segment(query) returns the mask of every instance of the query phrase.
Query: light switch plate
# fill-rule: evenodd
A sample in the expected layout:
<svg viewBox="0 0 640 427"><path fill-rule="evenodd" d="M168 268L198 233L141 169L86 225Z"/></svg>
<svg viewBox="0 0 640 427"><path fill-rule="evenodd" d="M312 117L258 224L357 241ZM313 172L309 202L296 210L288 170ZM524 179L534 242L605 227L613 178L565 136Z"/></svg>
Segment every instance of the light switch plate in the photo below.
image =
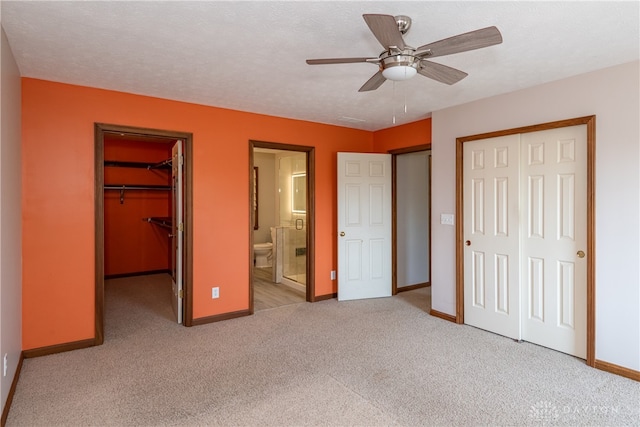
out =
<svg viewBox="0 0 640 427"><path fill-rule="evenodd" d="M444 225L454 225L454 214L441 214L441 224Z"/></svg>

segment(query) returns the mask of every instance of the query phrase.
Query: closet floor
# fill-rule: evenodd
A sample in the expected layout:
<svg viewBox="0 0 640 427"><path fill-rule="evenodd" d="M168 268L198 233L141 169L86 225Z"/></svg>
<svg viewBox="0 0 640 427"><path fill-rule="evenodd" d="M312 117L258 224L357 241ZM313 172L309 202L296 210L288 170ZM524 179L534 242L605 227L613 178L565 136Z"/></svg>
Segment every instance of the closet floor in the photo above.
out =
<svg viewBox="0 0 640 427"><path fill-rule="evenodd" d="M172 307L172 280L169 274L164 273L139 276L135 276L104 280L105 300L105 340L128 335L130 333L148 328L155 329L159 323L176 323Z"/></svg>

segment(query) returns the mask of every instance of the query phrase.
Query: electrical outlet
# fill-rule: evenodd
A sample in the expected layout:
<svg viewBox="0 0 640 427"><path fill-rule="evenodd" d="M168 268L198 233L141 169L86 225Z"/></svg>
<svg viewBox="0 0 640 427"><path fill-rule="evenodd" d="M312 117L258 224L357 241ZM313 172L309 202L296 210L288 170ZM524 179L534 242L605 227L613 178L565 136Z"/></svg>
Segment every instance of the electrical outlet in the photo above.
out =
<svg viewBox="0 0 640 427"><path fill-rule="evenodd" d="M332 270L330 274L331 281L332 280L336 280L336 271L334 270Z"/></svg>
<svg viewBox="0 0 640 427"><path fill-rule="evenodd" d="M216 299L219 298L219 287L213 287L212 290L212 299Z"/></svg>
<svg viewBox="0 0 640 427"><path fill-rule="evenodd" d="M8 364L8 355L6 352L3 358L3 375L5 378L7 374Z"/></svg>

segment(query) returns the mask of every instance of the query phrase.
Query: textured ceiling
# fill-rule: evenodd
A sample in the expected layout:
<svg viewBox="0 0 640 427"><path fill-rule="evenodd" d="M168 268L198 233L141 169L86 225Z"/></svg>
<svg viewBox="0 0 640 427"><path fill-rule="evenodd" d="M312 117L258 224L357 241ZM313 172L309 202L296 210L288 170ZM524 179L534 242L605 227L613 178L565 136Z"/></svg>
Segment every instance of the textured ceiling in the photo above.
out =
<svg viewBox="0 0 640 427"><path fill-rule="evenodd" d="M319 2L177 1L35 2L2 0L1 19L22 76L134 93L219 107L370 130L392 127L394 114L398 125L428 117L432 111L639 59L640 53L640 5L639 1L615 2L504 2L358 1ZM386 82L377 91L358 93L359 87L377 71L377 66L366 63L309 66L304 61L309 58L377 56L383 50L361 17L365 12L409 16L414 20L411 30L404 36L406 43L414 47L455 35L494 25L501 31L504 43L488 48L441 57L434 61L466 71L470 76L450 87L419 75L406 82Z"/></svg>

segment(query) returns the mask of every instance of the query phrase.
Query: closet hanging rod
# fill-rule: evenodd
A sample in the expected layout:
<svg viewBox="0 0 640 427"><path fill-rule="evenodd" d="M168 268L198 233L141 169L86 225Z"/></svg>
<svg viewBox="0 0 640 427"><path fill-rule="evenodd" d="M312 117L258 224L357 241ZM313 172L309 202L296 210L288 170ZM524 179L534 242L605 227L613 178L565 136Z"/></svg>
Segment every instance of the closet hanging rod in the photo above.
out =
<svg viewBox="0 0 640 427"><path fill-rule="evenodd" d="M104 185L104 190L119 190L120 194L120 204L124 204L124 199L125 191L134 190L158 190L167 191L171 190L171 186L155 185L136 185L116 184Z"/></svg>
<svg viewBox="0 0 640 427"><path fill-rule="evenodd" d="M111 160L104 160L104 167L114 167L137 168L141 168L150 170L153 169L170 169L171 165L171 159L168 159L161 162L154 163L144 162L123 161Z"/></svg>
<svg viewBox="0 0 640 427"><path fill-rule="evenodd" d="M111 184L109 185L105 185L104 188L106 190L162 190L167 191L171 190L171 186L159 185L138 185L116 184Z"/></svg>

